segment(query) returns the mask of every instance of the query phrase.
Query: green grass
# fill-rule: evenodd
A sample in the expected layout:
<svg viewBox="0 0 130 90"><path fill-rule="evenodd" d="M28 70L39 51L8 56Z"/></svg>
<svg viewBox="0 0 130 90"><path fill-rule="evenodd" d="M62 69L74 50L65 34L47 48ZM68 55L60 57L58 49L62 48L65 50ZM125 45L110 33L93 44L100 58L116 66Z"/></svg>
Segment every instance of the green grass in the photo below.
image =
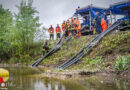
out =
<svg viewBox="0 0 130 90"><path fill-rule="evenodd" d="M116 60L114 66L115 64L115 69L119 71L122 71L130 69L130 54L123 56L119 56Z"/></svg>

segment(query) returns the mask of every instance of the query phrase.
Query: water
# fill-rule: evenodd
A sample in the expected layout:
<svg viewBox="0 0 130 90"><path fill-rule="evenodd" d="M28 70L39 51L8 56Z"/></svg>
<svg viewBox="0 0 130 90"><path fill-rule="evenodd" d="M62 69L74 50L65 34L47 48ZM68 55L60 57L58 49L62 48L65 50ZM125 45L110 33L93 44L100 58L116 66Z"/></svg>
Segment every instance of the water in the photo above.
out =
<svg viewBox="0 0 130 90"><path fill-rule="evenodd" d="M90 76L86 78L78 79L63 80L59 80L50 78L47 78L39 77L38 72L34 69L27 67L13 67L5 69L9 70L10 74L9 80L7 82L6 90L130 90L130 83L127 79L117 78L117 76L115 77L111 77L95 76ZM4 90L5 89L1 89L0 87L0 90ZM36 75L37 73L38 77Z"/></svg>

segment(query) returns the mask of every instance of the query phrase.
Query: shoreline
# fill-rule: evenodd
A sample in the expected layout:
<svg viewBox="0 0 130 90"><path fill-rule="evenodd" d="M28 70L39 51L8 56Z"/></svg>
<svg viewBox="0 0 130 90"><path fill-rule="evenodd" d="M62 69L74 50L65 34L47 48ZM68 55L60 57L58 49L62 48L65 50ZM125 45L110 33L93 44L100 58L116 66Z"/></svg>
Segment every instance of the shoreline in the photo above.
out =
<svg viewBox="0 0 130 90"><path fill-rule="evenodd" d="M118 76L123 78L127 78L130 82L130 70L123 71L107 70L98 70L94 71L84 70L56 70L56 68L53 68L45 67L41 65L35 69L36 68L34 67L30 67L32 68L33 68L38 71L39 71L41 72L40 77L54 78L59 79L65 80L66 79L75 79L88 77L93 76ZM29 65L23 65L19 63L20 64L0 64L0 68L9 67L29 67L31 66ZM35 75L38 76L40 75ZM41 70L42 69L44 70Z"/></svg>
<svg viewBox="0 0 130 90"><path fill-rule="evenodd" d="M16 63L18 64L0 64L0 67L22 67L27 66L27 67L31 66L27 64L27 65L20 63Z"/></svg>
<svg viewBox="0 0 130 90"><path fill-rule="evenodd" d="M127 78L130 82L130 70L120 72L112 70L108 70L94 71L80 70L64 70L60 72L61 71L57 72L53 72L49 70L43 73L42 74L43 77L53 78L65 80L66 79L75 79L84 78L92 76L116 76L124 78Z"/></svg>

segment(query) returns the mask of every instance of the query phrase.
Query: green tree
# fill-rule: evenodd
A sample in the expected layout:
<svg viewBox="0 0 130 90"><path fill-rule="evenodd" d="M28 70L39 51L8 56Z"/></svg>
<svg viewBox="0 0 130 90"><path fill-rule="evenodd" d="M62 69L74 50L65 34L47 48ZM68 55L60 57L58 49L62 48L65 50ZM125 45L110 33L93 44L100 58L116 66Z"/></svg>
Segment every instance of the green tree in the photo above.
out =
<svg viewBox="0 0 130 90"><path fill-rule="evenodd" d="M16 21L16 26L17 30L14 32L16 33L17 45L18 43L20 48L21 46L20 51L24 52L22 51L26 50L29 50L31 45L32 46L33 46L35 34L40 25L38 21L39 21L39 17L35 15L39 12L35 9L37 8L32 7L32 3L34 2L30 1L27 2L23 1L22 1L20 4L20 6L17 6L18 10L19 10L18 14L15 15Z"/></svg>
<svg viewBox="0 0 130 90"><path fill-rule="evenodd" d="M1 6L3 5L0 5L0 58L5 57L9 58L8 57L10 56L11 50L12 47L10 43L11 43L11 37L10 33L13 26L13 20L11 12L7 9L5 9Z"/></svg>

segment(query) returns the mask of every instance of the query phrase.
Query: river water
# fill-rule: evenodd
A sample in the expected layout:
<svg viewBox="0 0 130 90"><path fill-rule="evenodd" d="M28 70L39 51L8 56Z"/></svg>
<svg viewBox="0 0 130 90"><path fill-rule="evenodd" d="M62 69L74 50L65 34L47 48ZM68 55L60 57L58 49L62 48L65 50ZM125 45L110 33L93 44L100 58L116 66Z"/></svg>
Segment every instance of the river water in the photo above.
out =
<svg viewBox="0 0 130 90"><path fill-rule="evenodd" d="M77 79L63 80L59 80L50 78L46 78L40 77L39 76L40 73L35 70L35 69L27 67L15 67L7 68L6 66L5 70L6 69L10 72L10 76L8 82L7 80L5 90L130 90L130 83L127 79L123 79L116 76L115 77L111 77L95 76L90 76L86 78L82 79ZM0 88L0 90L4 90L4 88Z"/></svg>

